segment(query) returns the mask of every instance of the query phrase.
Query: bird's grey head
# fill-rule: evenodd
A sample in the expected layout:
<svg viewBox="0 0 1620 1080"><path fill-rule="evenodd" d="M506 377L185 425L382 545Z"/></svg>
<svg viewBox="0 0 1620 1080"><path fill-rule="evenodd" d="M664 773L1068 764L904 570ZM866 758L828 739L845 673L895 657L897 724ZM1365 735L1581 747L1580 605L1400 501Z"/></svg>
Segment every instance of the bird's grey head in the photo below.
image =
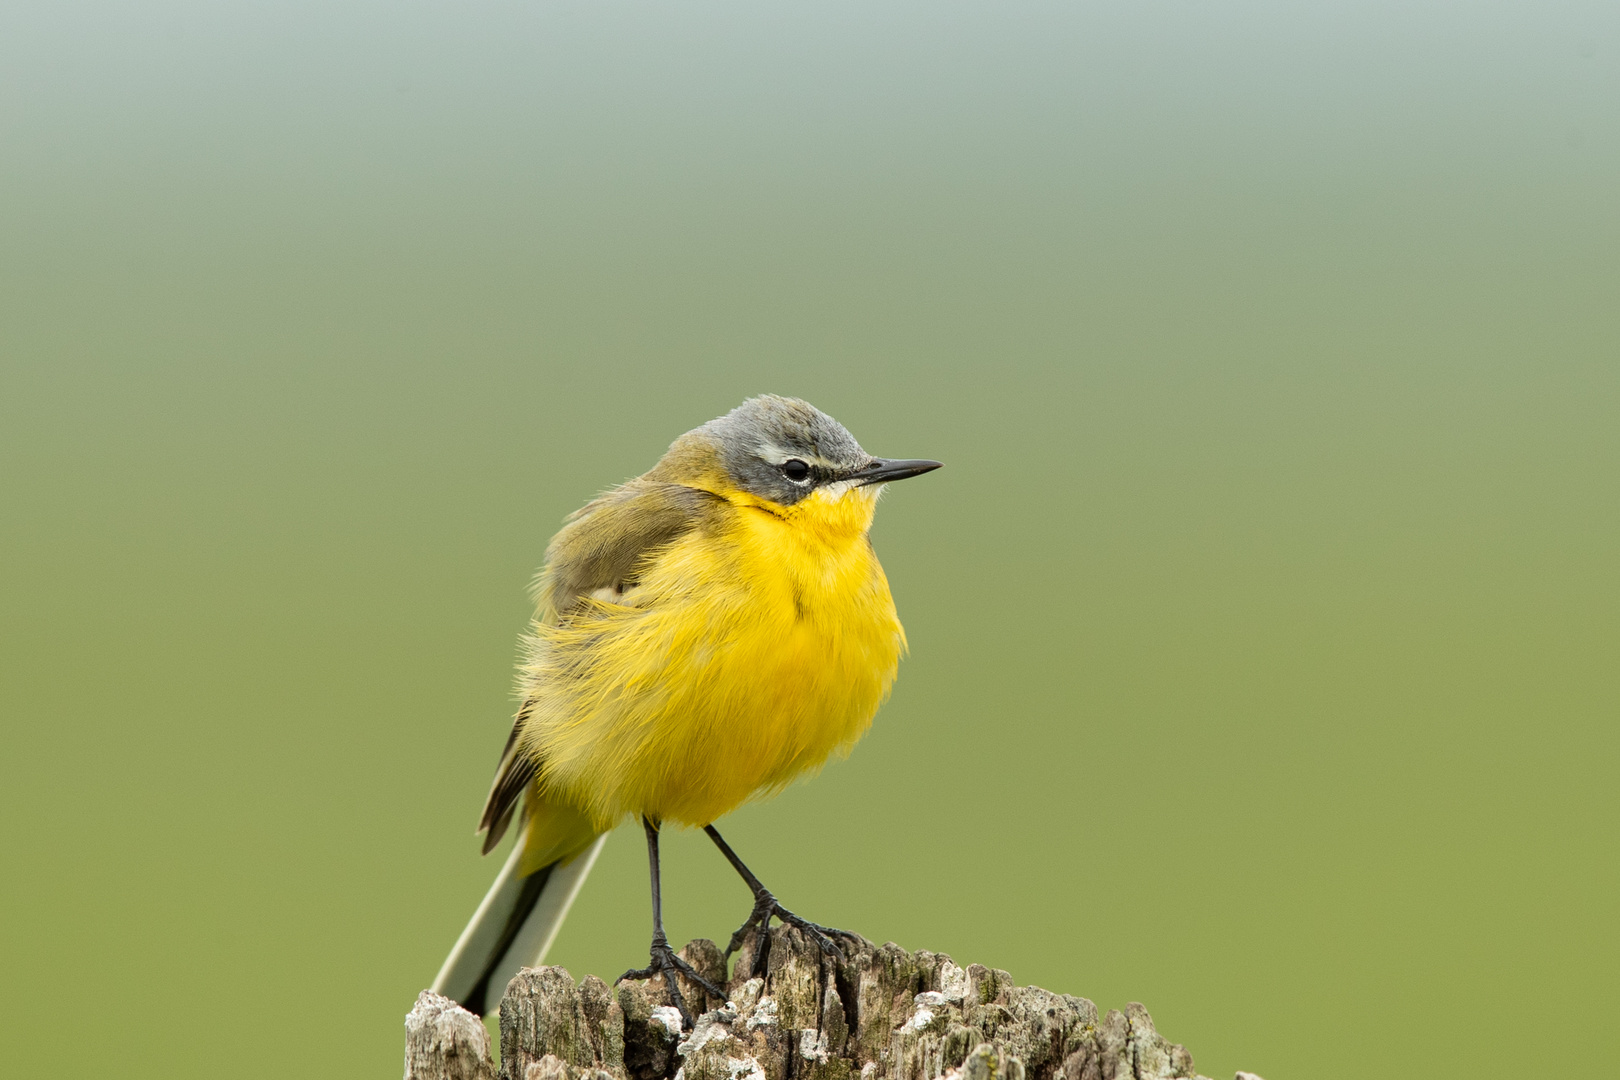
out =
<svg viewBox="0 0 1620 1080"><path fill-rule="evenodd" d="M900 479L940 467L938 462L917 460L893 461L870 456L840 423L804 400L773 395L763 395L749 399L730 412L698 429L715 440L730 479L740 489L782 505L793 505L819 488L841 485L851 487Z"/></svg>

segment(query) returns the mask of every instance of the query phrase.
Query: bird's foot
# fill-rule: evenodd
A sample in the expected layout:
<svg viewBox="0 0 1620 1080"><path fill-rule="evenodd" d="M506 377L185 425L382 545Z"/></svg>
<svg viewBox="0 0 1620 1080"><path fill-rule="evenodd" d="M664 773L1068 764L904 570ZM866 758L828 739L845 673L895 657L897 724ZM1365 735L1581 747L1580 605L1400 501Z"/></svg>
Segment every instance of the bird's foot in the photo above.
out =
<svg viewBox="0 0 1620 1080"><path fill-rule="evenodd" d="M823 953L841 958L845 955L835 939L842 939L856 943L863 940L858 934L814 923L795 914L781 905L769 891L761 890L756 894L754 907L748 919L732 936L725 952L726 961L741 948L751 933L756 931L762 935L768 930L770 918L775 917L784 923L795 927L815 941ZM761 967L765 954L764 949L755 949L750 977L762 975Z"/></svg>
<svg viewBox="0 0 1620 1080"><path fill-rule="evenodd" d="M661 934L653 939L650 949L651 964L643 969L633 969L625 972L615 982L631 979L648 979L662 975L673 1005L679 1010L688 1031L696 1026L694 1018L685 1002L676 975L684 975L707 993L723 1001L726 996L724 992L700 974L670 947L666 939Z"/></svg>

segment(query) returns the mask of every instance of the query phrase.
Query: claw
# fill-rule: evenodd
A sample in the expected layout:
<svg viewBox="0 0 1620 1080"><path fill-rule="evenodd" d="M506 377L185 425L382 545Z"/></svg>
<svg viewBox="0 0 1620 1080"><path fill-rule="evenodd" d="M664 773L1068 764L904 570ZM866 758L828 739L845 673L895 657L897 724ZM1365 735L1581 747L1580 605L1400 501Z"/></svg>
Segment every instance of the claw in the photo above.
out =
<svg viewBox="0 0 1620 1080"><path fill-rule="evenodd" d="M769 920L774 911L775 899L766 893L765 902L757 901L749 917L732 935L724 954L724 959L729 963L732 955L746 943L749 932L757 928L767 929Z"/></svg>
<svg viewBox="0 0 1620 1080"><path fill-rule="evenodd" d="M700 974L665 942L654 939L650 951L651 964L646 968L629 970L615 980L615 984L626 979L646 980L662 975L671 1000L680 1013L687 1029L695 1028L695 1020L684 1000L676 974L684 975L714 997L725 1000L725 993Z"/></svg>
<svg viewBox="0 0 1620 1080"><path fill-rule="evenodd" d="M854 944L862 940L858 934L817 924L801 917L782 906L770 892L761 890L756 896L755 906L748 919L732 936L725 953L726 961L747 941L750 931L767 932L772 917L799 929L814 940L822 952L844 959L846 955L833 938L843 938ZM756 951L750 976L760 976L760 953Z"/></svg>
<svg viewBox="0 0 1620 1080"><path fill-rule="evenodd" d="M796 927L813 938L824 953L843 957L843 952L832 939L837 936L858 943L864 941L859 935L813 923L798 916L782 906L734 852L711 823L703 829L754 893L754 907L748 919L732 936L725 953L726 961L746 942L751 931L756 931L763 937L768 931L771 917L776 917L785 923ZM750 977L762 975L762 950L756 949L751 965Z"/></svg>

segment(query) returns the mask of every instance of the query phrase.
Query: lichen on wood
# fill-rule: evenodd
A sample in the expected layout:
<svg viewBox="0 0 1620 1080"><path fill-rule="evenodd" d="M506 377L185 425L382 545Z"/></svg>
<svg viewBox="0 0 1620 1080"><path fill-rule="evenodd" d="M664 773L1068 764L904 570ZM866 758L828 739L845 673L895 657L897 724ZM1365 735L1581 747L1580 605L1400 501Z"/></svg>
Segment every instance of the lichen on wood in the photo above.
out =
<svg viewBox="0 0 1620 1080"><path fill-rule="evenodd" d="M1137 1003L1101 1015L1090 1000L1017 985L1007 972L974 964L961 968L947 954L846 942L842 956L829 956L793 926L779 926L745 944L728 979L722 954L709 940L693 940L681 953L695 969L728 992L723 1002L681 976L680 991L698 1020L687 1030L660 977L609 986L593 975L576 981L560 967L525 968L511 981L500 1005L500 1066L490 1062L488 1038L477 1018L425 992L407 1022L406 1080L669 1080L1178 1080L1196 1077L1190 1053L1159 1035L1146 1009Z"/></svg>

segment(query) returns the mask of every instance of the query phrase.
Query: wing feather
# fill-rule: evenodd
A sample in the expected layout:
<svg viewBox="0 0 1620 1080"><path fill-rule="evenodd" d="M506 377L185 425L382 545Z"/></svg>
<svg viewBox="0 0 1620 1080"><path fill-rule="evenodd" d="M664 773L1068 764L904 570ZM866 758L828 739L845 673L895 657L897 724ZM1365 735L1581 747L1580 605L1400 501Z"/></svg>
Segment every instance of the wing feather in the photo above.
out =
<svg viewBox="0 0 1620 1080"><path fill-rule="evenodd" d="M547 565L537 580L537 620L548 624L579 612L591 596L621 596L634 585L645 562L688 533L703 526L730 507L720 496L684 485L636 479L597 498L571 516L547 548ZM507 831L523 793L538 775L540 763L522 750L520 736L533 704L527 700L519 711L503 752L477 830L484 833L483 851L488 854Z"/></svg>
<svg viewBox="0 0 1620 1080"><path fill-rule="evenodd" d="M582 599L602 590L622 592L635 584L644 561L730 506L720 496L684 485L637 479L607 493L573 514L548 547L546 568L540 576L538 593L542 621L551 621L576 609Z"/></svg>
<svg viewBox="0 0 1620 1080"><path fill-rule="evenodd" d="M533 760L518 751L518 736L527 712L527 704L519 713L502 755L477 830L485 833L482 850L485 855L495 847L508 829L520 796L532 779L536 770Z"/></svg>

